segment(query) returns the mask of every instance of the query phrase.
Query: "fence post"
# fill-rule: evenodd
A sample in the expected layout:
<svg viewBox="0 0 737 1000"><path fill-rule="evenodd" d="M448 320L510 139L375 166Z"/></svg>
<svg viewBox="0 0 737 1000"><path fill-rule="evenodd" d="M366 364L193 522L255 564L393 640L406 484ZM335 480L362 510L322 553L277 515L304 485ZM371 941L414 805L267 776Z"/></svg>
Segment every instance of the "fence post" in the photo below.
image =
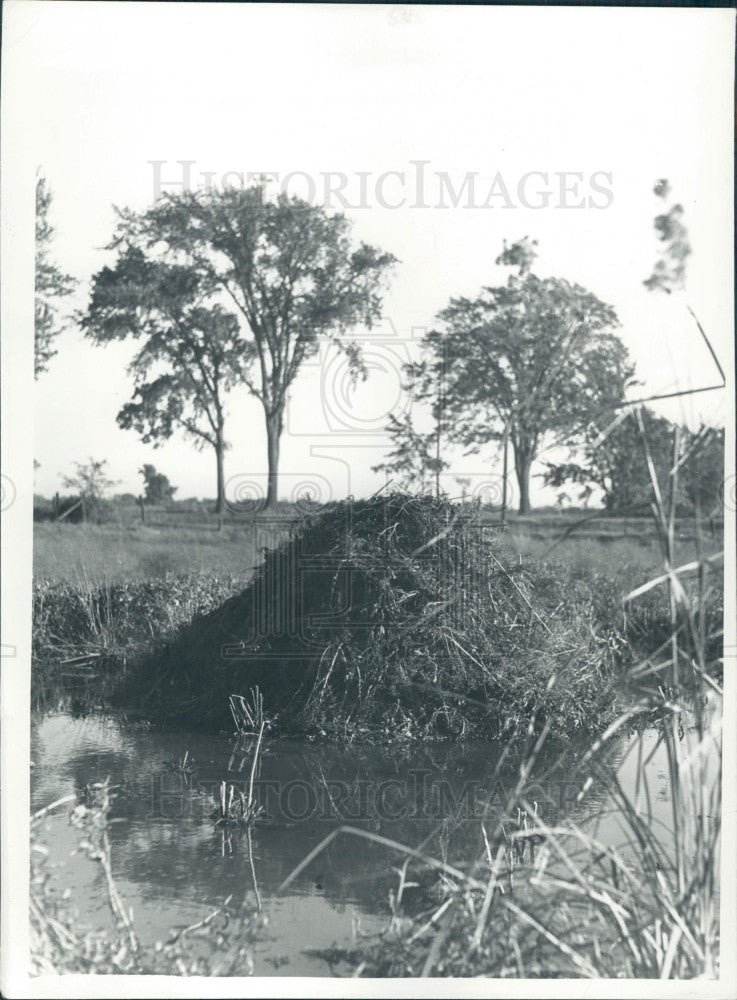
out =
<svg viewBox="0 0 737 1000"><path fill-rule="evenodd" d="M82 520L85 524L87 519L86 516L86 512L85 497L83 493L81 496L81 500Z"/></svg>
<svg viewBox="0 0 737 1000"><path fill-rule="evenodd" d="M140 508L141 520L145 525L145 512L144 499L142 495L139 495L138 500L139 506Z"/></svg>
<svg viewBox="0 0 737 1000"><path fill-rule="evenodd" d="M502 495L501 524L506 524L507 502L507 489L508 467L508 437L505 437L503 459L503 472Z"/></svg>
<svg viewBox="0 0 737 1000"><path fill-rule="evenodd" d="M53 515L55 520L58 519L60 507L60 502L59 495L58 491L54 494L53 503Z"/></svg>

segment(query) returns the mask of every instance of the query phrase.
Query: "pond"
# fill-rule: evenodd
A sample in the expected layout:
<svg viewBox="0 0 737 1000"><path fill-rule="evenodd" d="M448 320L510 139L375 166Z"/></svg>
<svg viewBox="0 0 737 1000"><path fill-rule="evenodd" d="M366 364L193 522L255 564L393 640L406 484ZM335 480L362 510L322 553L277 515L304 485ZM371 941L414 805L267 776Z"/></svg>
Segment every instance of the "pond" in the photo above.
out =
<svg viewBox="0 0 737 1000"><path fill-rule="evenodd" d="M255 946L253 973L257 975L312 975L351 974L330 955L384 929L391 916L390 900L404 858L385 844L348 834L338 836L281 892L283 881L327 835L345 824L422 850L458 868L477 860L502 813L514 827L525 821L518 802L519 765L498 743L380 746L323 744L310 741L266 740L253 790L264 812L249 833L216 825L211 814L221 795L222 781L247 788L252 758L250 743L193 733L164 733L107 715L76 718L62 713L35 718L32 730L32 807L34 811L107 778L118 788L109 829L113 870L119 894L133 911L139 939L151 944L202 918L231 895L261 908L268 921ZM614 847L623 836L602 775L617 772L626 792L635 793L638 767L624 740L610 752L597 778L580 798L588 773L577 766L574 749L562 759L542 759L519 791L546 823L555 823L567 815ZM104 874L79 849L80 832L69 823L69 806L50 812L35 831L47 849L52 891L71 889L71 904L88 930L112 927ZM655 732L647 732L644 748L657 751L646 761L644 773L655 818L667 829L673 824L664 756ZM409 911L431 900L433 880L419 865L403 903Z"/></svg>

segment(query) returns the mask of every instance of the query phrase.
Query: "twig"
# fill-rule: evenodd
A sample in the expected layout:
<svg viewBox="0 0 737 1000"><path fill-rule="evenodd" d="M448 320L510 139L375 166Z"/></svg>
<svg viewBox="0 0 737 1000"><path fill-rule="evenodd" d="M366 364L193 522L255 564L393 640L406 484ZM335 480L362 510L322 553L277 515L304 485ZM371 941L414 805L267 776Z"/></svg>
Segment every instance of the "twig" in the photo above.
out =
<svg viewBox="0 0 737 1000"><path fill-rule="evenodd" d="M221 912L226 909L232 899L232 894L227 897L223 903L203 919L185 928L178 932L169 939L169 944L173 944L179 941L185 935L206 926Z"/></svg>
<svg viewBox="0 0 737 1000"><path fill-rule="evenodd" d="M30 822L32 823L36 821L52 810L60 806L69 802L77 802L77 795L75 793L63 797L37 811L36 813L31 816Z"/></svg>
<svg viewBox="0 0 737 1000"><path fill-rule="evenodd" d="M473 888L485 889L485 884L455 867L391 839L365 830L349 826L342 826L326 836L303 860L278 887L277 892L281 892L288 887L301 872L335 839L341 834L345 833L375 842L394 849L401 853L420 859L429 866L443 871L455 878L465 881Z"/></svg>
<svg viewBox="0 0 737 1000"><path fill-rule="evenodd" d="M250 774L248 796L248 808L250 813L253 801L253 790L256 770L258 762L259 754L265 723L262 721L255 750Z"/></svg>

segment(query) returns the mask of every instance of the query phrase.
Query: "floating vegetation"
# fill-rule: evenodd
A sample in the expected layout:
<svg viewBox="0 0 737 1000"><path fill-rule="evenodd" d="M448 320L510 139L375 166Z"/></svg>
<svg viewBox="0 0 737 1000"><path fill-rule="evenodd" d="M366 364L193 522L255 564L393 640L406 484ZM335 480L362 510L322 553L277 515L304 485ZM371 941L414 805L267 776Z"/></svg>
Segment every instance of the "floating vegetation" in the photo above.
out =
<svg viewBox="0 0 737 1000"><path fill-rule="evenodd" d="M245 791L231 783L222 780L220 788L220 799L217 805L210 815L215 822L215 826L246 826L255 822L263 810L255 801L252 796L252 788Z"/></svg>
<svg viewBox="0 0 737 1000"><path fill-rule="evenodd" d="M185 776L193 776L197 771L197 764L194 758L189 756L189 752L187 749L181 758L172 760L165 762L164 769L171 773L176 773Z"/></svg>

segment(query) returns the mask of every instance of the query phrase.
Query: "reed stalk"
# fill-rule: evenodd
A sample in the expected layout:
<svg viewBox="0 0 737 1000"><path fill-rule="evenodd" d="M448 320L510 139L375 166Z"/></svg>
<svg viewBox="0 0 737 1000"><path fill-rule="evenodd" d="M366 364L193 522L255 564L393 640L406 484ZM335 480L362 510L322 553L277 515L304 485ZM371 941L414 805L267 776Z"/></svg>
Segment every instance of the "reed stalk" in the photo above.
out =
<svg viewBox="0 0 737 1000"><path fill-rule="evenodd" d="M615 776L608 785L611 808L617 813L622 836L617 844L605 843L597 837L598 822L578 825L568 820L552 827L524 797L525 782L548 734L544 731L527 745L515 794L517 823L508 812L489 836L482 825L483 851L475 865L462 865L369 831L345 826L328 834L285 879L280 889L287 889L336 837L348 835L383 845L405 857L387 935L352 952L356 975L451 975L613 977L676 979L719 975L719 881L721 814L721 689L706 610L713 576L721 559L704 555L700 504L694 506L697 559L679 567L676 531L678 476L685 460L676 430L666 491L661 489L640 414L635 411L644 461L651 479L653 523L662 554L663 572L633 588L624 600L627 607L657 588L666 588L670 627L667 639L642 660L633 654L630 677L634 698L593 741L582 762L591 769L578 797L582 797L605 778L596 767L602 752L639 723L655 719L655 737L640 727L628 740L625 759L632 753L637 773L634 794L628 795ZM409 864L436 872L442 877L444 895L430 920L397 922ZM648 782L648 769L657 751L664 753L671 821L663 828L654 814L655 795Z"/></svg>

